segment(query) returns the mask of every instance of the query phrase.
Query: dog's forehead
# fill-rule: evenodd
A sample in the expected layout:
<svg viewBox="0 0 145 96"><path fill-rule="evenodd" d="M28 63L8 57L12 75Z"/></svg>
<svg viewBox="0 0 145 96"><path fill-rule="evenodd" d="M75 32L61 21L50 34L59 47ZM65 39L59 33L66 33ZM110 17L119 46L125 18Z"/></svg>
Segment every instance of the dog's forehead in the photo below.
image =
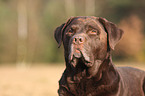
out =
<svg viewBox="0 0 145 96"><path fill-rule="evenodd" d="M103 29L104 30L103 26L102 25L98 20L97 17L91 16L81 16L77 17L74 17L74 20L73 18L69 26L70 27L77 27L75 26L79 27L84 26L86 27L87 26L92 26L92 28L99 28L100 30ZM83 27L82 27L82 28L83 28Z"/></svg>
<svg viewBox="0 0 145 96"><path fill-rule="evenodd" d="M70 25L79 25L79 26L81 25L86 26L84 25L89 25L92 26L90 25L95 26L102 28L102 26L99 22L97 18L98 17L90 16L91 17L87 16L81 16L83 17L79 16L81 17L75 17L72 21Z"/></svg>
<svg viewBox="0 0 145 96"><path fill-rule="evenodd" d="M75 19L74 17L73 24L82 24L93 23L97 23L95 18L89 17L76 17Z"/></svg>

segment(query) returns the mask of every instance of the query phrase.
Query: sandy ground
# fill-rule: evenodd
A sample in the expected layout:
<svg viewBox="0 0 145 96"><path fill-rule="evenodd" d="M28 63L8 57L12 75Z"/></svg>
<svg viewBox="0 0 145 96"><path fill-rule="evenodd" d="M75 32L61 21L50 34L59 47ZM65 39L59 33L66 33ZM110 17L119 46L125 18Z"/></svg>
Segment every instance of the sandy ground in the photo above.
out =
<svg viewBox="0 0 145 96"><path fill-rule="evenodd" d="M64 66L62 65L45 65L39 66L41 65L37 66L39 65L35 66L0 66L0 96L58 96L57 94L58 84L58 80L59 80L64 69ZM140 65L130 64L127 66L131 66L139 68L145 70L145 65ZM118 65L121 66L123 65Z"/></svg>

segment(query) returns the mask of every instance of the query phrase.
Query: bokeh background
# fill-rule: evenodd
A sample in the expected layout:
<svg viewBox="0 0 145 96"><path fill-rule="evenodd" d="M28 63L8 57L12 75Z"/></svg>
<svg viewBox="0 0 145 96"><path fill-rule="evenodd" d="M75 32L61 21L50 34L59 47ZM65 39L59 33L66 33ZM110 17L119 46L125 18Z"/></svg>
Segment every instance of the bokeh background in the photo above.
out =
<svg viewBox="0 0 145 96"><path fill-rule="evenodd" d="M145 0L0 0L0 79L0 96L56 96L57 93L58 83L57 83L65 67L64 66L63 47L59 48L54 38L54 31L56 27L67 21L68 18L72 16L96 16L103 17L112 22L118 25L118 27L124 30L124 35L120 42L116 47L113 53L113 61L120 65L127 65L145 69L145 22Z"/></svg>

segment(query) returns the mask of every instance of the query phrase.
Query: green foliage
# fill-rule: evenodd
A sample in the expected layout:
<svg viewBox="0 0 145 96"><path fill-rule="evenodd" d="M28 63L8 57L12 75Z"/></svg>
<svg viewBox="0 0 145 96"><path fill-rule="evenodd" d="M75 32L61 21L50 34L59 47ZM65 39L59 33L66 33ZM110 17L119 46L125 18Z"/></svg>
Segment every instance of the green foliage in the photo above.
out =
<svg viewBox="0 0 145 96"><path fill-rule="evenodd" d="M28 34L27 39L23 40L26 44L24 44L24 47L26 47L27 51L25 56L22 56L22 61L29 62L37 62L41 63L54 62L64 62L63 51L63 46L60 46L62 47L58 49L58 47L57 43L54 38L54 32L55 28L59 26L63 23L66 22L69 17L74 16L84 16L84 15L88 16L93 14L88 14L86 10L90 10L92 9L87 6L90 5L86 3L85 0L69 0L72 2L70 3L69 3L65 0L35 0L35 2L32 2L32 0L27 0L27 8ZM18 39L18 17L17 6L19 0L0 0L0 52L1 54L0 59L0 63L16 63L19 56L17 52L18 52L18 43L19 41L22 45L24 43L20 41ZM94 15L104 17L111 21L115 23L120 23L121 20L133 14L135 14L143 21L145 21L145 11L144 13L145 5L145 1L143 0L111 0L97 1L95 0L95 5L94 3L95 10ZM132 56L124 55L121 54L122 52L118 52L119 54L114 54L115 60L122 60L126 58L130 59L135 58L134 60L144 61L145 55L145 44L143 49L142 47L136 57Z"/></svg>

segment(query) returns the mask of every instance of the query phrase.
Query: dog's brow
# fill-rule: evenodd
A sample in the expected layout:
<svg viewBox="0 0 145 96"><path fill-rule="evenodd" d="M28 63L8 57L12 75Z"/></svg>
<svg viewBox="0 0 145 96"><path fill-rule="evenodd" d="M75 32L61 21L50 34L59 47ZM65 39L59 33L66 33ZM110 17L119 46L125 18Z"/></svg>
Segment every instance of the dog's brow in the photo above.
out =
<svg viewBox="0 0 145 96"><path fill-rule="evenodd" d="M74 29L79 27L79 25L71 25L71 29L72 27Z"/></svg>
<svg viewBox="0 0 145 96"><path fill-rule="evenodd" d="M86 27L93 28L95 29L99 27L95 25L86 25Z"/></svg>
<svg viewBox="0 0 145 96"><path fill-rule="evenodd" d="M97 25L99 28L99 29L103 29L104 30L103 26L98 22L100 21L96 21Z"/></svg>
<svg viewBox="0 0 145 96"><path fill-rule="evenodd" d="M99 29L103 29L101 25L98 21L94 20L92 21L95 23L95 27L96 25Z"/></svg>
<svg viewBox="0 0 145 96"><path fill-rule="evenodd" d="M96 24L86 24L85 27L86 28L98 29L99 30L100 29L98 25Z"/></svg>

